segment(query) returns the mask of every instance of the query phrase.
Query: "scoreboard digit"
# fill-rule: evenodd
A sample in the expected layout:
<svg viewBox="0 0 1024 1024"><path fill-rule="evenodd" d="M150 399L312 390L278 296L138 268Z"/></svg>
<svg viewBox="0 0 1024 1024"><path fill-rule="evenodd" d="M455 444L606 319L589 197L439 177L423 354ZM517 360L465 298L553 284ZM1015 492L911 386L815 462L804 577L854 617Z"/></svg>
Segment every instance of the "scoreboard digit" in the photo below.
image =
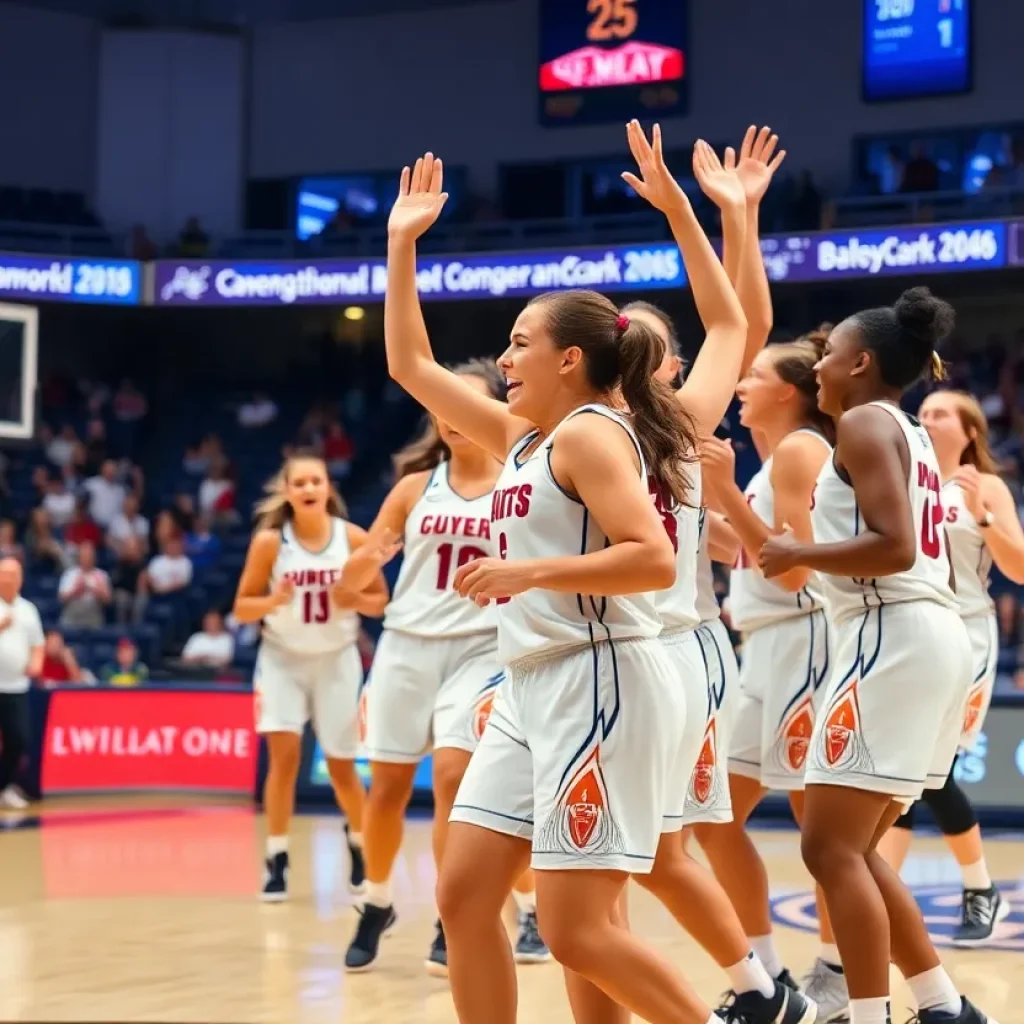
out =
<svg viewBox="0 0 1024 1024"><path fill-rule="evenodd" d="M686 0L540 0L539 114L542 124L559 125L587 122L624 121L634 117L663 117L684 115L687 106L686 51Z"/></svg>

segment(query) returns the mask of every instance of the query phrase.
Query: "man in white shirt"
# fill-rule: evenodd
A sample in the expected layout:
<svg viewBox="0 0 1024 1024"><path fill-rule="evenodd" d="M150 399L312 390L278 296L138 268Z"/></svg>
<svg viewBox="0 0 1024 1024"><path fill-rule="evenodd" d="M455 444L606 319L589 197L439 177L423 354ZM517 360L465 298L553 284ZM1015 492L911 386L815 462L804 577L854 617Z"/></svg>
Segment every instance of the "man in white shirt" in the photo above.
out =
<svg viewBox="0 0 1024 1024"><path fill-rule="evenodd" d="M115 516L110 525L107 535L107 539L114 551L119 553L127 540L132 537L137 538L144 550L148 548L148 542L150 526L149 521L139 513L139 498L134 494L128 494L124 499L121 511Z"/></svg>
<svg viewBox="0 0 1024 1024"><path fill-rule="evenodd" d="M122 509L126 495L126 488L117 481L117 466L113 460L106 460L102 465L100 474L86 480L83 485L90 498L90 513L93 520L103 528L107 529Z"/></svg>
<svg viewBox="0 0 1024 1024"><path fill-rule="evenodd" d="M185 644L181 657L182 663L199 666L218 668L231 664L234 654L234 638L225 628L223 618L219 612L211 610L204 616L202 630L192 635Z"/></svg>
<svg viewBox="0 0 1024 1024"><path fill-rule="evenodd" d="M12 558L0 559L0 806L22 809L28 804L13 785L20 762L30 748L31 722L28 692L31 677L38 676L42 669L44 657L44 635L39 614L32 604L20 596L23 575L20 563Z"/></svg>
<svg viewBox="0 0 1024 1024"><path fill-rule="evenodd" d="M238 424L243 427L252 428L264 427L275 420L278 414L278 407L266 394L258 393L253 396L251 401L242 404L238 411Z"/></svg>
<svg viewBox="0 0 1024 1024"><path fill-rule="evenodd" d="M188 587L192 580L193 574L192 562L184 553L182 539L176 535L168 538L163 546L163 552L150 561L145 574L148 591L153 594L167 594L182 590Z"/></svg>
<svg viewBox="0 0 1024 1024"><path fill-rule="evenodd" d="M96 554L94 545L88 541L78 545L78 565L65 571L61 577L58 587L58 596L63 606L60 622L64 626L82 628L101 628L105 623L105 609L112 599L112 590L108 574L96 566Z"/></svg>
<svg viewBox="0 0 1024 1024"><path fill-rule="evenodd" d="M59 477L49 481L46 493L41 503L49 516L51 523L55 529L61 529L72 519L76 506L76 497L74 493L68 490L63 479Z"/></svg>

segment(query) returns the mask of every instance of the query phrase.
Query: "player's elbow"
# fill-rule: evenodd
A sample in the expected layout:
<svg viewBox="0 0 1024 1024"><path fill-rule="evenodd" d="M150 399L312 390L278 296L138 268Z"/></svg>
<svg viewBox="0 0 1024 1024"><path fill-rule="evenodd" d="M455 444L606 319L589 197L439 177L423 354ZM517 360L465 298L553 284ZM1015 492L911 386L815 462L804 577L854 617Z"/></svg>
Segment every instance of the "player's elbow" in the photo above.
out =
<svg viewBox="0 0 1024 1024"><path fill-rule="evenodd" d="M650 545L642 564L645 568L645 589L651 591L665 590L673 586L677 575L675 555L671 543L667 542Z"/></svg>
<svg viewBox="0 0 1024 1024"><path fill-rule="evenodd" d="M890 549L892 565L891 574L910 571L916 562L917 554L917 548L916 537L901 537L892 544Z"/></svg>

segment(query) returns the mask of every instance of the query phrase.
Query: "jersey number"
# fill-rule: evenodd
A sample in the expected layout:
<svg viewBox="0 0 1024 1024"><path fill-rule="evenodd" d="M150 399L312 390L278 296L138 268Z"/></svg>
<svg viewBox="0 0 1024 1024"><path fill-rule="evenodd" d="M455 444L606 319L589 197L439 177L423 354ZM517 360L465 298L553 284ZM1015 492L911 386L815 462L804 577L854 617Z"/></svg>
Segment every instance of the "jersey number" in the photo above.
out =
<svg viewBox="0 0 1024 1024"><path fill-rule="evenodd" d="M627 39L635 32L638 24L638 17L635 5L636 0L587 0L587 13L594 15L587 28L587 37L589 41L605 42L615 39Z"/></svg>
<svg viewBox="0 0 1024 1024"><path fill-rule="evenodd" d="M499 557L503 560L505 560L507 556L507 548L508 548L506 536L502 532L498 534L498 543ZM499 598L494 602L497 604L503 604L507 603L512 599L508 598Z"/></svg>
<svg viewBox="0 0 1024 1024"><path fill-rule="evenodd" d="M653 500L655 508L661 519L666 532L671 542L674 552L678 554L678 523L667 499L663 488L653 478L649 478L649 490Z"/></svg>
<svg viewBox="0 0 1024 1024"><path fill-rule="evenodd" d="M448 590L453 566L453 558L455 545L451 543L444 543L438 547L439 562L437 580L437 590ZM454 567L456 571L471 561L487 557L486 552L472 545L464 545L459 548L458 553L454 558Z"/></svg>
<svg viewBox="0 0 1024 1024"><path fill-rule="evenodd" d="M944 517L944 510L940 501L926 496L922 512L921 535L921 549L926 556L933 559L939 558L942 551L940 532Z"/></svg>
<svg viewBox="0 0 1024 1024"><path fill-rule="evenodd" d="M330 614L329 594L327 590L311 591L307 590L303 595L303 621L307 624L324 624L329 620Z"/></svg>

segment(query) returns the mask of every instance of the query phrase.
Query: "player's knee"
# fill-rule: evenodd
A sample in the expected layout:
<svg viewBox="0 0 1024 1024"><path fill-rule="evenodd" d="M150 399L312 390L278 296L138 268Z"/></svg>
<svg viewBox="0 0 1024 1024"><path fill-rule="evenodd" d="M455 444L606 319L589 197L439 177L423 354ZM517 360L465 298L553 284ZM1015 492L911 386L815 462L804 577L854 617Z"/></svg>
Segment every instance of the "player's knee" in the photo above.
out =
<svg viewBox="0 0 1024 1024"><path fill-rule="evenodd" d="M543 904L538 902L538 929L545 943L555 959L564 967L586 977L591 972L595 958L595 931L593 921L587 920L584 916L544 913Z"/></svg>
<svg viewBox="0 0 1024 1024"><path fill-rule="evenodd" d="M439 872L435 896L439 915L447 931L456 931L487 918L500 921L502 907L505 899L505 893L490 900L487 892L482 889L478 872L457 857L450 857L447 848Z"/></svg>
<svg viewBox="0 0 1024 1024"><path fill-rule="evenodd" d="M440 758L435 755L433 767L433 784L436 798L442 805L450 807L453 802L465 771L465 764L462 760Z"/></svg>
<svg viewBox="0 0 1024 1024"><path fill-rule="evenodd" d="M710 856L734 846L738 836L743 834L743 826L735 822L725 823L701 823L693 826L693 835L703 851Z"/></svg>
<svg viewBox="0 0 1024 1024"><path fill-rule="evenodd" d="M850 857L854 851L848 849L834 836L824 830L807 827L801 834L801 855L805 865L812 876L822 887L826 886L844 871Z"/></svg>
<svg viewBox="0 0 1024 1024"><path fill-rule="evenodd" d="M301 743L301 737L290 734L281 733L275 735L268 743L269 767L272 772L287 777L297 776L300 764L302 748Z"/></svg>
<svg viewBox="0 0 1024 1024"><path fill-rule="evenodd" d="M412 794L415 766L372 762L371 770L370 800L377 810L391 810L402 814Z"/></svg>
<svg viewBox="0 0 1024 1024"><path fill-rule="evenodd" d="M942 788L937 790L926 790L922 798L929 807L943 834L950 836L960 835L970 830L978 824L976 814L966 795L951 774Z"/></svg>
<svg viewBox="0 0 1024 1024"><path fill-rule="evenodd" d="M362 786L353 760L349 759L327 758L327 769L334 787L346 790Z"/></svg>

